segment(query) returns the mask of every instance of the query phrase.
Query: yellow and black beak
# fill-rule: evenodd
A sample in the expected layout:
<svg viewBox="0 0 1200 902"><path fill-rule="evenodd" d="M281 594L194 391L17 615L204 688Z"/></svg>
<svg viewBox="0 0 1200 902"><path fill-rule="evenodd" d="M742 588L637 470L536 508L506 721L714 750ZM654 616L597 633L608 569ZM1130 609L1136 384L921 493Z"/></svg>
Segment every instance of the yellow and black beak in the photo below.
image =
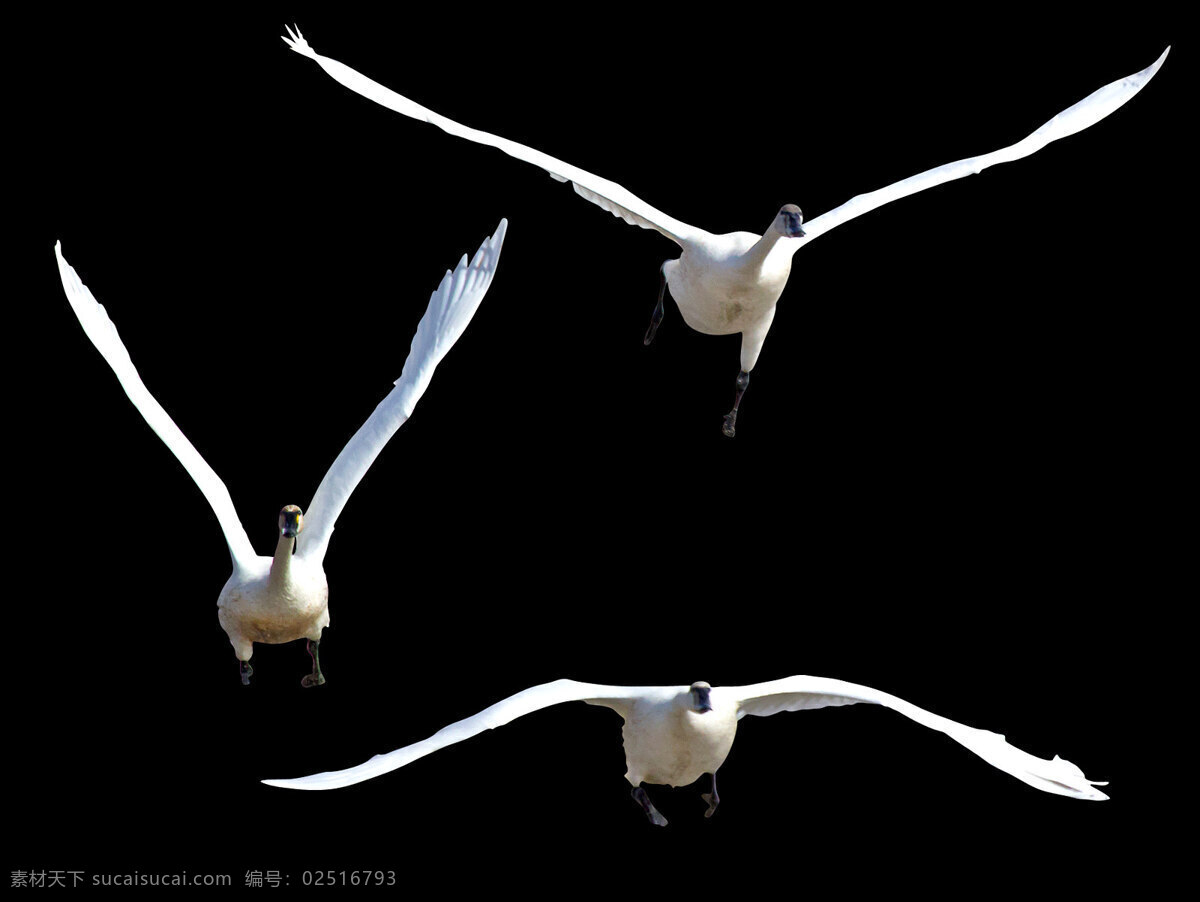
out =
<svg viewBox="0 0 1200 902"><path fill-rule="evenodd" d="M295 538L301 532L303 521L303 516L300 508L294 505L289 505L280 512L279 523L281 534L286 537Z"/></svg>

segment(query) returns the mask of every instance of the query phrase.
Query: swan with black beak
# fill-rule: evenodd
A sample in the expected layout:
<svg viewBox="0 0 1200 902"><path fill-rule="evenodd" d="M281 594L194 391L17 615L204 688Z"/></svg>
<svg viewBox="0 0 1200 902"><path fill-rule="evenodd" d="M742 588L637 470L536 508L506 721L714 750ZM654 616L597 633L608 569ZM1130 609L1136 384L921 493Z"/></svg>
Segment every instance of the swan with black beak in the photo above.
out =
<svg viewBox="0 0 1200 902"><path fill-rule="evenodd" d="M657 301L643 343L650 345L663 318L664 293L668 288L685 323L702 334L741 334L740 364L733 407L723 420L723 434L734 437L739 407L776 312L776 305L790 277L793 255L804 245L835 227L887 203L982 170L996 164L1018 160L1102 120L1135 96L1152 78L1166 59L1169 46L1150 67L1102 87L1057 115L1022 140L999 150L936 167L878 190L860 195L805 224L799 207L789 203L779 209L762 235L744 231L716 235L663 214L618 184L513 141L457 123L389 89L340 62L315 52L296 27L283 39L292 50L315 61L329 76L353 91L393 111L432 124L452 135L496 148L513 157L541 167L558 181L570 181L576 193L631 224L657 231L680 246L680 257L665 261L660 268Z"/></svg>
<svg viewBox="0 0 1200 902"><path fill-rule="evenodd" d="M205 496L222 527L234 568L218 599L218 618L235 651L243 684L249 685L254 643L280 644L306 638L313 670L301 680L305 688L324 684L318 649L324 628L329 624L328 587L322 562L337 518L355 487L396 430L407 420L432 379L434 369L466 329L493 279L508 221L502 220L493 236L485 241L471 261L464 255L454 271L447 270L418 325L402 373L394 387L340 453L321 482L305 515L297 505L286 505L279 514L277 541L273 556L257 556L240 521L227 488L144 385L106 311L55 247L62 283L68 300L87 336L115 372L130 400L191 476ZM175 586L149 586L150 592L179 591ZM230 429L236 428L236 408L231 406Z"/></svg>
<svg viewBox="0 0 1200 902"><path fill-rule="evenodd" d="M592 684L563 679L526 689L466 719L447 726L429 738L373 758L356 767L299 778L263 780L267 785L306 790L332 789L365 781L409 764L426 755L543 708L570 701L581 701L614 709L624 720L623 735L627 769L625 777L632 787L632 796L653 824L664 825L668 822L648 798L643 783L684 786L710 774L711 790L701 796L708 804L705 816L712 816L719 803L715 775L732 748L739 721L746 715L766 716L780 712L864 703L879 704L946 735L996 767L1038 790L1079 799L1102 800L1108 797L1075 765L1060 758L1040 759L1007 743L1002 735L970 727L932 713L885 692L840 680L808 676L796 676L747 686L712 687L707 681L672 687L627 687Z"/></svg>

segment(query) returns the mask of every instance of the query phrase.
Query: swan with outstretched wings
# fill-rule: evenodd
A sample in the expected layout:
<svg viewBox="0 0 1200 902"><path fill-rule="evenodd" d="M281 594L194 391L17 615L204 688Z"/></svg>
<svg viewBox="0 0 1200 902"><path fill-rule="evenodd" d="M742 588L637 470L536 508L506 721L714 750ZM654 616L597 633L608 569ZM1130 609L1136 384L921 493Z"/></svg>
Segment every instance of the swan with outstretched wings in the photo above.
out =
<svg viewBox="0 0 1200 902"><path fill-rule="evenodd" d="M429 384L437 365L465 330L493 280L507 226L504 219L471 260L464 255L455 270L448 270L433 294L419 324L401 374L394 387L340 453L319 486L306 512L294 504L283 507L278 518L279 535L273 556L257 556L238 517L226 486L145 387L108 315L63 256L59 243L55 247L62 283L71 306L89 339L110 365L133 404L193 478L216 514L229 548L234 569L218 598L218 617L233 646L244 685L249 683L254 642L277 644L305 638L313 669L301 682L308 688L325 682L319 661L319 641L329 621L328 589L322 562L337 518L352 491L393 434L407 420Z"/></svg>
<svg viewBox="0 0 1200 902"><path fill-rule="evenodd" d="M592 684L563 679L526 689L468 718L449 725L427 739L375 757L356 767L292 779L273 779L262 781L272 786L310 790L331 789L355 784L403 767L431 753L541 709L569 701L581 701L614 709L624 720L623 735L627 767L626 775L634 797L652 822L663 826L668 822L649 800L642 783L687 786L705 774L711 775L711 791L702 795L709 805L706 816L712 816L719 802L715 775L731 749L740 719L747 715L766 716L781 712L864 703L881 705L948 736L995 767L1040 790L1077 799L1104 800L1108 796L1094 787L1107 784L1089 781L1077 766L1060 758L1042 759L1007 744L1003 735L961 724L930 712L888 693L840 680L808 676L797 676L745 686L713 687L704 682L668 687L629 687Z"/></svg>
<svg viewBox="0 0 1200 902"><path fill-rule="evenodd" d="M513 141L457 123L389 89L336 60L316 53L295 27L283 39L292 50L315 61L331 77L349 89L393 111L432 124L452 135L499 149L510 156L541 167L557 180L571 183L575 192L629 223L659 232L680 246L680 256L661 264L657 301L643 342L650 345L664 316L664 293L668 287L686 324L705 334L741 334L740 370L736 382L735 401L722 426L724 434L733 437L741 401L775 315L776 305L789 279L794 254L811 241L843 223L893 201L999 164L1027 157L1052 142L1093 126L1133 98L1154 76L1168 56L1169 46L1150 67L1100 88L1057 115L1022 140L1001 149L936 167L878 190L857 196L835 209L805 223L799 206L783 205L762 235L743 231L717 235L667 216L618 184Z"/></svg>

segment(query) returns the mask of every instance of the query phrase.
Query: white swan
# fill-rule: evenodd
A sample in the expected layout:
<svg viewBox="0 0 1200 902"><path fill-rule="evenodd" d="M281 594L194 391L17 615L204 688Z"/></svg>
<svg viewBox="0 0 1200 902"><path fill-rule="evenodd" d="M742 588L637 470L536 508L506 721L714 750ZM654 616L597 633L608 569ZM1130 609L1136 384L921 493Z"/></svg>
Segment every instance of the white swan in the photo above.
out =
<svg viewBox="0 0 1200 902"><path fill-rule="evenodd" d="M116 374L131 401L196 482L216 514L230 550L234 570L218 597L218 616L239 660L242 682L247 685L253 671L249 663L255 642L277 644L306 637L314 669L301 682L306 687L323 684L318 647L322 632L329 622L327 583L322 563L335 521L353 490L394 432L406 421L431 381L436 366L466 329L493 279L508 222L502 219L493 236L485 241L471 261L464 255L453 273L447 270L419 323L401 374L392 390L342 450L320 484L305 515L294 505L285 506L279 516L280 535L272 558L256 555L224 484L145 387L106 312L63 257L58 242L55 249L65 293L86 334Z"/></svg>
<svg viewBox="0 0 1200 902"><path fill-rule="evenodd" d="M654 824L665 825L666 821L650 802L641 783L687 786L706 773L712 775L712 792L702 795L710 804L705 816L711 816L718 804L715 774L730 752L740 718L746 715L766 716L780 712L862 703L882 704L927 727L941 731L989 763L1039 790L1075 798L1101 800L1108 796L1093 787L1107 784L1088 781L1078 767L1060 758L1040 759L1008 744L1002 735L960 724L927 711L887 693L840 680L808 676L797 676L740 687L712 687L704 681L678 687L628 687L591 684L563 679L524 690L471 717L445 727L427 739L374 758L353 768L300 778L263 780L267 785L307 790L330 789L351 785L397 769L435 751L551 705L575 700L612 708L624 719L623 736L631 792Z"/></svg>
<svg viewBox="0 0 1200 902"><path fill-rule="evenodd" d="M570 181L576 192L629 223L656 230L677 243L682 251L679 259L665 261L660 271L658 298L644 342L650 344L663 317L663 293L668 286L685 323L704 334L742 334L740 365L733 408L723 421L723 433L733 437L739 405L775 314L775 306L788 280L793 254L807 243L843 223L884 204L1001 163L1026 157L1054 141L1093 125L1126 103L1153 77L1169 53L1169 47L1149 68L1099 89L1050 120L1026 138L1006 148L934 168L881 189L860 195L804 225L800 209L791 203L781 208L763 235L745 232L715 235L667 216L619 185L520 144L454 122L378 84L340 62L315 53L297 29L282 39L295 51L316 61L334 80L389 109L432 124L453 135L497 148L514 157L539 166L559 181Z"/></svg>

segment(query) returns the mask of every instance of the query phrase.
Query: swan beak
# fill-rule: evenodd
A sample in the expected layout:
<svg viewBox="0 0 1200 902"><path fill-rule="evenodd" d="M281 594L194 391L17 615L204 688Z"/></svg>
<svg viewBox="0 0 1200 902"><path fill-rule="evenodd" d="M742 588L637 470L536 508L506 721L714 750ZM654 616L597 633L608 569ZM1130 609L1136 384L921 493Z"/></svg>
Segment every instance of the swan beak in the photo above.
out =
<svg viewBox="0 0 1200 902"><path fill-rule="evenodd" d="M697 688L692 690L694 699L693 710L697 713L704 713L712 710L712 706L710 698L710 689L706 688Z"/></svg>
<svg viewBox="0 0 1200 902"><path fill-rule="evenodd" d="M282 536L292 538L297 537L302 528L302 514L301 509L293 505L290 505L281 511L279 525Z"/></svg>
<svg viewBox="0 0 1200 902"><path fill-rule="evenodd" d="M780 212L783 220L781 232L787 237L795 238L807 236L802 226L803 218L801 214L798 210L785 210Z"/></svg>

